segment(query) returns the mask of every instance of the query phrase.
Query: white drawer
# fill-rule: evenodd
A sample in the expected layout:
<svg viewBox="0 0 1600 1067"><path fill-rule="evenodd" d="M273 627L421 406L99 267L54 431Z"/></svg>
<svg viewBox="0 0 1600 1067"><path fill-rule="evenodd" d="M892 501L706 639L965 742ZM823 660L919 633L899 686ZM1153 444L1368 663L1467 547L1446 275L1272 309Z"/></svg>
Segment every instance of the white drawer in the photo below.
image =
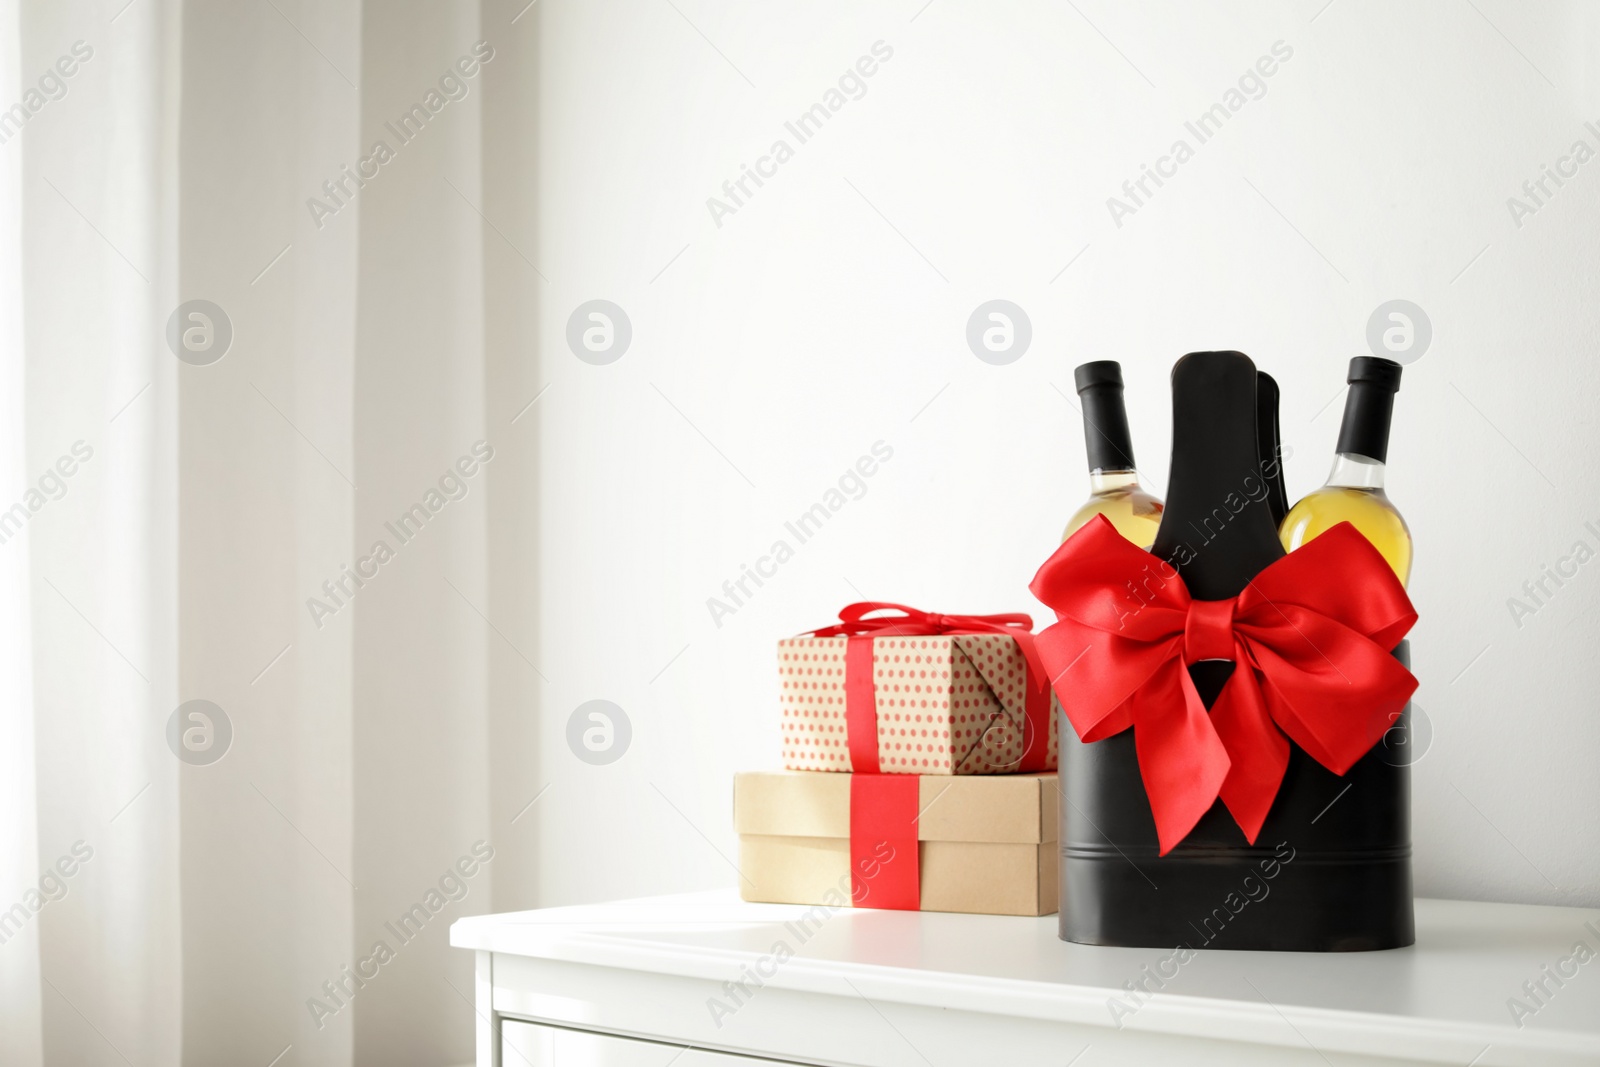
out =
<svg viewBox="0 0 1600 1067"><path fill-rule="evenodd" d="M689 1049L676 1045L597 1034L584 1031L505 1020L502 1024L502 1067L670 1067L737 1067L741 1065L771 1067L784 1061Z"/></svg>

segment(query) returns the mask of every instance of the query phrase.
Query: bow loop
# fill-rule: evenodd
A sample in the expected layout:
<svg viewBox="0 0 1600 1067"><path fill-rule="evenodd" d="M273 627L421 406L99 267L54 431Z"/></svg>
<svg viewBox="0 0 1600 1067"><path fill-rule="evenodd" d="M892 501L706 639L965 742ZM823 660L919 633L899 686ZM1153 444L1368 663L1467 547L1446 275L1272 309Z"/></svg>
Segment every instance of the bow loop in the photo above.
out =
<svg viewBox="0 0 1600 1067"><path fill-rule="evenodd" d="M1063 543L1038 572L1030 589L1057 613L1057 622L1037 635L1038 650L1065 712L1083 742L1097 741L1131 728L1163 855L1177 845L1218 798L1253 844L1282 783L1292 740L1326 768L1341 776L1372 747L1415 690L1418 682L1390 653L1418 618L1404 589L1378 551L1346 522L1262 570L1239 597L1221 601L1194 601L1174 568L1122 539L1104 516L1097 516ZM1210 710L1202 707L1186 666L1207 659L1233 660L1237 665Z"/></svg>

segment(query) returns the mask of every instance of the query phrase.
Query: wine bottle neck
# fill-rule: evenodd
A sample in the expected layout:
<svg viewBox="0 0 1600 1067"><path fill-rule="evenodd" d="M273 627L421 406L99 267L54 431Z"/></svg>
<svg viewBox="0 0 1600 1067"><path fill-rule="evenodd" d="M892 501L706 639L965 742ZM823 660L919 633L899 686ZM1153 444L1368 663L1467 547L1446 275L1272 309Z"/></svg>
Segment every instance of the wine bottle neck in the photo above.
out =
<svg viewBox="0 0 1600 1067"><path fill-rule="evenodd" d="M1370 489L1384 489L1386 466L1384 462L1361 454L1340 452L1336 457L1326 484L1330 487Z"/></svg>
<svg viewBox="0 0 1600 1067"><path fill-rule="evenodd" d="M1139 486L1137 472L1133 470L1095 470L1090 473L1090 485L1091 493L1097 495Z"/></svg>
<svg viewBox="0 0 1600 1067"><path fill-rule="evenodd" d="M1082 406L1087 462L1089 472L1126 473L1136 469L1121 385L1094 385L1079 391Z"/></svg>
<svg viewBox="0 0 1600 1067"><path fill-rule="evenodd" d="M1336 453L1362 456L1378 463L1380 467L1386 460L1395 391L1395 387L1378 382L1359 380L1350 382Z"/></svg>

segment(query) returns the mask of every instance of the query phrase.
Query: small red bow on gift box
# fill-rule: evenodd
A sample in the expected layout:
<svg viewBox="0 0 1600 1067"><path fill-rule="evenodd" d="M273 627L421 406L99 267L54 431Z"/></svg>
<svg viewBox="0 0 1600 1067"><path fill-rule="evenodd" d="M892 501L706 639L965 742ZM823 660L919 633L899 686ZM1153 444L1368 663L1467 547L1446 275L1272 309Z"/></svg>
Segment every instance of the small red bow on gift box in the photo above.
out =
<svg viewBox="0 0 1600 1067"><path fill-rule="evenodd" d="M839 612L841 622L810 632L810 636L823 637L851 635L912 636L989 633L1016 634L1032 634L1033 621L1029 615L1021 613L982 615L939 615L903 605L885 602L858 602L847 606ZM868 616L880 611L892 611L900 614Z"/></svg>
<svg viewBox="0 0 1600 1067"><path fill-rule="evenodd" d="M1404 589L1380 554L1348 522L1339 525L1261 571L1238 597L1219 601L1193 600L1175 568L1124 540L1103 516L1097 516L1059 547L1037 574L1030 588L1060 619L1034 639L1063 709L1083 742L1095 742L1131 728L1163 856L1179 843L1219 797L1253 844L1283 781L1292 740L1327 769L1341 776L1382 737L1419 683L1391 654L1418 617ZM1186 666L1207 659L1233 660L1236 666L1208 712L1193 684Z"/></svg>

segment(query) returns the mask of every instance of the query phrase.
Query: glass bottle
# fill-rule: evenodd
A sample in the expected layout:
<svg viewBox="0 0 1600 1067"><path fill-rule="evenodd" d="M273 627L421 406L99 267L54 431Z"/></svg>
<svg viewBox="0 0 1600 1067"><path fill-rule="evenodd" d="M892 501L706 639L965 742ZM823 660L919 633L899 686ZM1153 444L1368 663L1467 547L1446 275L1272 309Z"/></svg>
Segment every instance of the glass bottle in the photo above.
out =
<svg viewBox="0 0 1600 1067"><path fill-rule="evenodd" d="M1280 529L1280 539L1288 552L1296 549L1342 521L1349 521L1384 557L1404 585L1409 579L1413 552L1412 539L1406 523L1385 492L1386 459L1394 397L1400 386L1401 364L1379 357L1357 357L1351 361L1348 376L1349 390L1333 467L1326 484L1299 501L1288 513Z"/></svg>
<svg viewBox="0 0 1600 1067"><path fill-rule="evenodd" d="M1094 361L1075 368L1076 389L1081 401L1090 484L1090 497L1071 517L1062 536L1063 541L1097 514L1104 515L1120 535L1143 549L1153 544L1163 511L1163 502L1142 489L1138 480L1124 400L1124 387L1119 364L1115 361Z"/></svg>

